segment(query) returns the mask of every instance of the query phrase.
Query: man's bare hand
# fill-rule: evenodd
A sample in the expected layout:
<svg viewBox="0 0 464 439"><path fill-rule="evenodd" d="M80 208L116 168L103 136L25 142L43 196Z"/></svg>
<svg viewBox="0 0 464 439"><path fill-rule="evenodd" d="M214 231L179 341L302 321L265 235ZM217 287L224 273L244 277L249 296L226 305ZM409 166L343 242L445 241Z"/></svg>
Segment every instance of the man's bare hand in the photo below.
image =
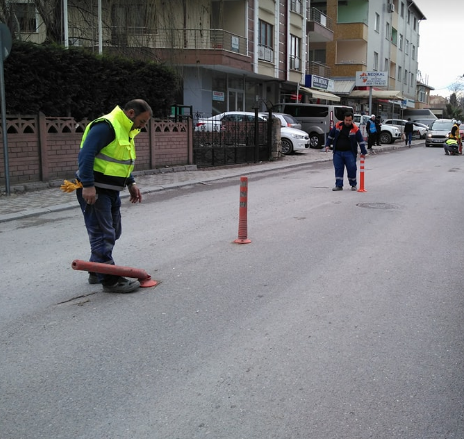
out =
<svg viewBox="0 0 464 439"><path fill-rule="evenodd" d="M90 205L95 204L97 198L96 189L93 185L92 187L87 187L82 189L82 196L85 202Z"/></svg>
<svg viewBox="0 0 464 439"><path fill-rule="evenodd" d="M140 203L142 200L142 195L139 188L134 184L133 183L130 187L129 185L130 201L132 203Z"/></svg>

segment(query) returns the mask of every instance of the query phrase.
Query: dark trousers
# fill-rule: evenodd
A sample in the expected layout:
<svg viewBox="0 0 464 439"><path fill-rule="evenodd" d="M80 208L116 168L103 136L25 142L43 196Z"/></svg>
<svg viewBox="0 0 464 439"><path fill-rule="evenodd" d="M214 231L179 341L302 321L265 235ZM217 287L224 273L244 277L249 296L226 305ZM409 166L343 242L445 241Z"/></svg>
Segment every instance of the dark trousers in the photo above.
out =
<svg viewBox="0 0 464 439"><path fill-rule="evenodd" d="M77 189L76 195L82 211L89 239L91 251L90 262L106 263L114 265L112 254L113 249L116 241L121 235L122 230L120 210L121 204L119 191L101 189L97 189L98 197L94 205L88 205L84 200L82 196L82 189ZM117 280L118 276L106 275L97 273L100 281L104 284L112 284Z"/></svg>
<svg viewBox="0 0 464 439"><path fill-rule="evenodd" d="M372 149L370 148L375 144L376 140L377 133L369 133L368 138L368 149Z"/></svg>
<svg viewBox="0 0 464 439"><path fill-rule="evenodd" d="M336 182L335 183L337 187L343 187L344 179L344 168L346 167L347 171L348 179L350 186L355 186L358 184L356 179L357 175L356 156L350 151L334 151L333 156L333 163L334 165Z"/></svg>

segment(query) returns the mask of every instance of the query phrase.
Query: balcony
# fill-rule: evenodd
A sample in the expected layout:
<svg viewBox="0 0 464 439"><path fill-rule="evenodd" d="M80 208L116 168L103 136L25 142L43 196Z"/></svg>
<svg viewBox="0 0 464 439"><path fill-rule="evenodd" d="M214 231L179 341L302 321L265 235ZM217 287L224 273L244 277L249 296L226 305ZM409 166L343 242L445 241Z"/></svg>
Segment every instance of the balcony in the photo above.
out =
<svg viewBox="0 0 464 439"><path fill-rule="evenodd" d="M310 61L311 62L307 62L306 69L306 74L308 74L320 76L326 78L330 78L331 76L331 70L329 66L323 63Z"/></svg>
<svg viewBox="0 0 464 439"><path fill-rule="evenodd" d="M228 51L243 55L247 55L247 46L245 38L220 29L152 29L140 27L141 28L117 28L113 27L111 30L111 38L109 42L114 46L146 48L165 49L200 50L198 49Z"/></svg>
<svg viewBox="0 0 464 439"><path fill-rule="evenodd" d="M324 43L328 42L333 41L333 29L332 20L316 8L310 8L307 13L307 17L308 21L307 27L309 42L318 43Z"/></svg>

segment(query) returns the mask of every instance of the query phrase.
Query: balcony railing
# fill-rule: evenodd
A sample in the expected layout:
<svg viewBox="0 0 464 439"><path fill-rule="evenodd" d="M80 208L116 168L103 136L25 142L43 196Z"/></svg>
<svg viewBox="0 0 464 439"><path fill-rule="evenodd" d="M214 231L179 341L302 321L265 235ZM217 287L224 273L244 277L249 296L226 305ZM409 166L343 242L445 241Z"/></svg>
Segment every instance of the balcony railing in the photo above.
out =
<svg viewBox="0 0 464 439"><path fill-rule="evenodd" d="M328 29L333 31L333 29L332 20L324 14L319 10L315 8L309 8L307 15L309 21L312 21L318 23L322 26L326 27Z"/></svg>
<svg viewBox="0 0 464 439"><path fill-rule="evenodd" d="M320 76L327 78L331 78L331 70L329 66L319 62L308 61L310 62L307 62L306 73L309 74Z"/></svg>
<svg viewBox="0 0 464 439"><path fill-rule="evenodd" d="M221 29L162 29L132 28L128 30L127 28L111 28L111 42L113 45L129 47L139 47L177 49L212 49L229 51L245 55L247 55L247 46L245 38L231 33Z"/></svg>

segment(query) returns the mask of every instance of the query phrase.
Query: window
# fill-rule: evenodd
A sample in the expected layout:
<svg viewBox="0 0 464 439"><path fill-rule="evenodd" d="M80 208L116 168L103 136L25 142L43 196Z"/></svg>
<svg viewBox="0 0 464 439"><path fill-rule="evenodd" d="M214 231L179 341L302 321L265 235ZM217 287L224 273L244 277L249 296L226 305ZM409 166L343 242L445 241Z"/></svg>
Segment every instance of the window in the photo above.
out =
<svg viewBox="0 0 464 439"><path fill-rule="evenodd" d="M374 52L374 69L376 72L379 68L379 54L376 52Z"/></svg>
<svg viewBox="0 0 464 439"><path fill-rule="evenodd" d="M377 13L375 13L374 31L379 32L380 30L380 15Z"/></svg>
<svg viewBox="0 0 464 439"><path fill-rule="evenodd" d="M417 24L417 19L418 18L414 17L413 25L413 29L416 30Z"/></svg>
<svg viewBox="0 0 464 439"><path fill-rule="evenodd" d="M407 86L408 82L408 72L409 71L405 70L404 75L404 84L406 84Z"/></svg>
<svg viewBox="0 0 464 439"><path fill-rule="evenodd" d="M399 39L399 50L403 50L403 36L404 35L400 34Z"/></svg>
<svg viewBox="0 0 464 439"><path fill-rule="evenodd" d="M405 6L403 2L401 4L401 9L400 13L401 17L405 18L404 17L404 10Z"/></svg>
<svg viewBox="0 0 464 439"><path fill-rule="evenodd" d="M259 20L258 53L258 58L270 62L274 62L273 53L273 26L270 24L262 20Z"/></svg>
<svg viewBox="0 0 464 439"><path fill-rule="evenodd" d="M296 70L300 70L301 66L301 39L291 34L290 60L290 69Z"/></svg>
<svg viewBox="0 0 464 439"><path fill-rule="evenodd" d="M400 81L402 80L402 70L401 66L398 66L398 69L397 80Z"/></svg>
<svg viewBox="0 0 464 439"><path fill-rule="evenodd" d="M389 70L389 62L388 58L385 58L384 65L384 71L388 72Z"/></svg>
<svg viewBox="0 0 464 439"><path fill-rule="evenodd" d="M11 3L11 9L14 16L19 26L19 32L37 32L37 14L35 6L33 3L21 3Z"/></svg>
<svg viewBox="0 0 464 439"><path fill-rule="evenodd" d="M271 48L273 47L273 27L271 24L267 23L262 20L259 20L259 45L265 46Z"/></svg>
<svg viewBox="0 0 464 439"><path fill-rule="evenodd" d="M408 8L407 15L407 24L410 24L410 20L411 14L410 10Z"/></svg>
<svg viewBox="0 0 464 439"><path fill-rule="evenodd" d="M391 40L390 24L387 21L386 26L386 39Z"/></svg>
<svg viewBox="0 0 464 439"><path fill-rule="evenodd" d="M412 59L415 60L415 55L416 49L414 45L412 45Z"/></svg>
<svg viewBox="0 0 464 439"><path fill-rule="evenodd" d="M290 0L290 11L295 12L299 14L301 14L302 10L302 4L301 0Z"/></svg>
<svg viewBox="0 0 464 439"><path fill-rule="evenodd" d="M134 3L130 5L122 4L112 4L111 12L113 39L115 35L123 36L132 35L141 35L154 32L152 30L148 30L146 21L148 13L146 4L140 3Z"/></svg>
<svg viewBox="0 0 464 439"><path fill-rule="evenodd" d="M394 45L397 45L398 34L396 29L394 28L392 28L391 41Z"/></svg>
<svg viewBox="0 0 464 439"><path fill-rule="evenodd" d="M410 73L410 86L413 87L414 85L414 74L412 73Z"/></svg>

